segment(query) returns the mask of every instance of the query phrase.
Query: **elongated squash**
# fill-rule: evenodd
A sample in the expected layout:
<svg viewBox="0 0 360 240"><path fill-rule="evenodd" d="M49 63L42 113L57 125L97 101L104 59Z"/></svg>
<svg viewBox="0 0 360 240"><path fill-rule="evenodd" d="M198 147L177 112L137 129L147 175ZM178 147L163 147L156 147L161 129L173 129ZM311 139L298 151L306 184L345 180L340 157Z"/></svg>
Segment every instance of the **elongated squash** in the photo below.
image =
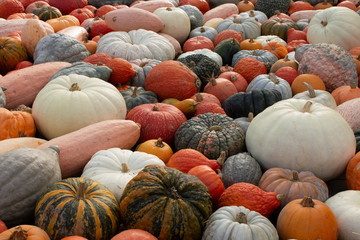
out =
<svg viewBox="0 0 360 240"><path fill-rule="evenodd" d="M30 57L33 57L33 54L35 50L37 44L41 38L42 38L49 34L47 33L45 26L41 23L44 22L37 19L29 19L31 20L27 21L22 29L21 37L21 41L27 52Z"/></svg>
<svg viewBox="0 0 360 240"><path fill-rule="evenodd" d="M5 108L11 109L16 107L21 104L23 104L27 106L31 106L36 96L41 89L48 83L51 76L59 70L64 67L70 66L72 63L64 62L48 62L46 63L38 64L12 72L12 73L0 78L0 86L8 89L4 92L6 97L6 103Z"/></svg>
<svg viewBox="0 0 360 240"><path fill-rule="evenodd" d="M116 147L123 149L131 149L137 142L140 136L140 126L133 121L129 120L107 120L92 124L73 132L54 138L38 147L40 149L44 149L52 145L57 145L60 150L59 161L62 174L62 178L80 176L84 167L94 154L98 151Z"/></svg>
<svg viewBox="0 0 360 240"><path fill-rule="evenodd" d="M67 27L57 32L58 33L62 33L69 36L73 37L78 40L78 41L83 42L87 39L89 34L85 28L81 26L69 26L71 27Z"/></svg>
<svg viewBox="0 0 360 240"><path fill-rule="evenodd" d="M16 31L22 31L22 30L24 26L30 19L11 19L13 20L0 21L0 37L4 37L8 36L9 33ZM54 33L54 28L53 30L52 26L45 22L40 20L37 21L39 21L43 24L48 34Z"/></svg>
<svg viewBox="0 0 360 240"><path fill-rule="evenodd" d="M16 138L13 138L7 139L0 141L0 154L1 154L8 151L19 148L36 148L40 146L42 144L46 142L47 142L47 140L39 138L33 137L20 137Z"/></svg>

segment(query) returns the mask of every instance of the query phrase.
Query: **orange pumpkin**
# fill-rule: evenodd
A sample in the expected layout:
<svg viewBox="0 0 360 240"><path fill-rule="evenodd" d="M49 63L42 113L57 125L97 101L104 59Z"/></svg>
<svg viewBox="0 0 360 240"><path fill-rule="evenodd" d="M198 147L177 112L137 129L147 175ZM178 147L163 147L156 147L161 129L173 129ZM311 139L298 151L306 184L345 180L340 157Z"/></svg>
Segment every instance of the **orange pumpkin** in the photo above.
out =
<svg viewBox="0 0 360 240"><path fill-rule="evenodd" d="M4 18L5 19L9 17L11 14L23 12L25 11L24 7L20 1L18 0L4 0L0 1L0 18Z"/></svg>
<svg viewBox="0 0 360 240"><path fill-rule="evenodd" d="M24 240L30 239L29 240L33 239L40 240L50 240L50 238L46 232L39 227L38 227L34 225L19 225L4 231L0 234L0 240L15 240L19 239Z"/></svg>
<svg viewBox="0 0 360 240"><path fill-rule="evenodd" d="M7 18L7 20L16 19L38 19L40 18L36 15L32 13L15 13L11 15Z"/></svg>
<svg viewBox="0 0 360 240"><path fill-rule="evenodd" d="M112 70L112 72L109 79L109 82L115 85L122 84L123 84L129 81L130 79L131 78L135 76L135 71L130 63L130 62L125 59L121 58L113 58L105 64L108 67Z"/></svg>
<svg viewBox="0 0 360 240"><path fill-rule="evenodd" d="M241 33L234 30L228 29L223 31L222 31L215 36L214 41L214 46L215 46L222 41L229 38L233 38L236 39L240 44L243 40Z"/></svg>
<svg viewBox="0 0 360 240"><path fill-rule="evenodd" d="M244 40L241 42L240 43L240 49L243 50L253 50L262 49L263 47L262 43L260 41L256 40L253 39L255 38L251 38Z"/></svg>
<svg viewBox="0 0 360 240"><path fill-rule="evenodd" d="M305 10L315 10L315 9L309 2L303 1L296 1L292 2L288 11L289 16L290 15L294 13L295 12Z"/></svg>
<svg viewBox="0 0 360 240"><path fill-rule="evenodd" d="M237 93L237 89L233 83L227 79L223 78L212 78L205 86L203 92L208 93L215 95L219 100L222 103L229 97Z"/></svg>
<svg viewBox="0 0 360 240"><path fill-rule="evenodd" d="M144 230L140 229L129 229L119 233L110 239L113 240L156 240L159 238L157 238L150 233Z"/></svg>
<svg viewBox="0 0 360 240"><path fill-rule="evenodd" d="M5 108L0 108L0 121L1 125L0 130L0 140L11 138L22 137L34 137L36 132L35 122L32 116L29 112L21 111L11 111Z"/></svg>
<svg viewBox="0 0 360 240"><path fill-rule="evenodd" d="M187 52L192 51L199 49L204 49L214 50L214 45L212 41L208 38L203 36L195 36L197 37L188 38L190 39L186 40L183 46L183 52Z"/></svg>
<svg viewBox="0 0 360 240"><path fill-rule="evenodd" d="M248 84L245 78L240 74L236 72L232 71L226 71L228 72L224 72L219 75L218 78L224 78L230 80L235 86L238 92L245 92L248 85Z"/></svg>
<svg viewBox="0 0 360 240"><path fill-rule="evenodd" d="M19 40L15 39L11 37L0 37L0 74L5 74L9 71L14 69L16 65L20 62L28 59L28 56L26 50Z"/></svg>
<svg viewBox="0 0 360 240"><path fill-rule="evenodd" d="M341 1L337 6L342 7L346 7L354 11L357 11L357 7L352 1L346 0L345 1Z"/></svg>
<svg viewBox="0 0 360 240"><path fill-rule="evenodd" d="M172 155L173 155L173 151L169 145L160 138L156 139L151 139L146 141L142 143L138 146L137 151L143 152L155 155L156 156L160 159L166 164L169 160Z"/></svg>
<svg viewBox="0 0 360 240"><path fill-rule="evenodd" d="M338 224L335 216L329 207L324 203L318 200L314 200L310 197L305 197L302 199L296 199L287 204L281 211L277 220L277 227L278 233L281 239L295 239L300 240L317 239L336 240L337 238Z"/></svg>
<svg viewBox="0 0 360 240"><path fill-rule="evenodd" d="M83 61L86 62L96 65L99 64L104 64L106 65L112 58L111 56L105 53L97 53L93 54L84 59Z"/></svg>
<svg viewBox="0 0 360 240"><path fill-rule="evenodd" d="M97 46L97 42L96 42L92 40L85 39L85 41L83 43L86 48L91 54L95 54L96 52Z"/></svg>
<svg viewBox="0 0 360 240"><path fill-rule="evenodd" d="M96 16L101 18L102 17L107 13L111 11L113 11L117 9L116 7L108 4L104 4L106 5L101 5L103 6L99 7L95 13Z"/></svg>
<svg viewBox="0 0 360 240"><path fill-rule="evenodd" d="M89 239L79 236L70 236L66 237L61 239L62 240L87 240Z"/></svg>
<svg viewBox="0 0 360 240"><path fill-rule="evenodd" d="M263 50L266 50L272 53L279 59L281 59L285 57L288 53L287 48L282 44L276 41L269 41L263 48Z"/></svg>
<svg viewBox="0 0 360 240"><path fill-rule="evenodd" d="M315 10L324 9L332 7L333 5L326 0L325 0L322 2L318 3L314 6Z"/></svg>
<svg viewBox="0 0 360 240"><path fill-rule="evenodd" d="M80 26L80 22L79 21L75 16L69 15L64 15L60 17L47 20L46 23L50 24L53 28L55 33L65 28L72 26Z"/></svg>
<svg viewBox="0 0 360 240"><path fill-rule="evenodd" d="M251 1L247 0L243 0L239 2L238 1L237 5L239 12L239 13L248 11L253 10L255 10L255 6L254 5Z"/></svg>
<svg viewBox="0 0 360 240"><path fill-rule="evenodd" d="M75 9L68 14L74 16L79 20L80 24L87 19L95 17L94 13L89 9L87 8L77 8L79 9Z"/></svg>
<svg viewBox="0 0 360 240"><path fill-rule="evenodd" d="M307 91L307 88L301 83L303 82L307 82L313 89L318 90L326 90L325 84L321 78L313 74L299 74L294 80L291 85L291 87L293 95L305 91Z"/></svg>
<svg viewBox="0 0 360 240"><path fill-rule="evenodd" d="M267 72L267 68L264 63L252 57L245 57L241 59L235 64L233 71L234 71L242 75L247 81L249 83L257 76L261 74L266 74Z"/></svg>
<svg viewBox="0 0 360 240"><path fill-rule="evenodd" d="M351 81L350 86L342 86L338 87L331 92L331 94L334 98L336 102L337 105L339 105L344 102L348 101L355 98L359 98L360 96L360 88L359 88L357 83L356 82L352 82Z"/></svg>
<svg viewBox="0 0 360 240"><path fill-rule="evenodd" d="M349 162L347 166L346 172L346 176L347 186L349 190L360 190L360 152L359 152L353 156L353 157Z"/></svg>

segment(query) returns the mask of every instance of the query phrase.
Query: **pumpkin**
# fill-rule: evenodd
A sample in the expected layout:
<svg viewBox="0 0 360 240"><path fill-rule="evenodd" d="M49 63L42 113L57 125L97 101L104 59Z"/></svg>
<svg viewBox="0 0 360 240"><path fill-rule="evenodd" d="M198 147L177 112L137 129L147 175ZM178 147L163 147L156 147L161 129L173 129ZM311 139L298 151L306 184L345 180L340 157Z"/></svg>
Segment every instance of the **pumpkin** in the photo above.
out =
<svg viewBox="0 0 360 240"><path fill-rule="evenodd" d="M280 206L280 201L283 199L284 195L271 192L266 192L261 189L255 185L249 183L243 182L235 183L227 188L220 197L218 202L217 209L226 206L242 206L250 210L255 211L259 213L265 217L269 217L274 210Z"/></svg>
<svg viewBox="0 0 360 240"><path fill-rule="evenodd" d="M212 41L214 40L218 33L219 32L215 29L211 27L207 26L200 26L192 30L191 31L189 34L189 38L197 37L200 36L205 37L211 40Z"/></svg>
<svg viewBox="0 0 360 240"><path fill-rule="evenodd" d="M275 227L270 221L270 220L259 213L255 211L252 211L247 208L243 206L225 206L216 210L210 217L205 228L202 239L205 240L234 240L239 239L239 235L245 239L253 240L254 239L273 240L278 239L278 235Z"/></svg>
<svg viewBox="0 0 360 240"><path fill-rule="evenodd" d="M24 25L30 19L11 19L13 20L0 21L0 37L5 37L9 34L15 31L21 31ZM43 26L44 25L47 30L49 34L54 32L53 28L48 24L46 22L42 22Z"/></svg>
<svg viewBox="0 0 360 240"><path fill-rule="evenodd" d="M7 174L2 174L0 178L1 187L0 192L2 196L0 203L0 218L5 222L8 227L12 227L20 224L24 224L32 221L36 202L42 193L44 191L51 185L61 179L61 174L59 166L59 148L54 145L43 150L31 148L20 148L11 150L4 153L0 154L0 166ZM34 179L34 172L38 174Z"/></svg>
<svg viewBox="0 0 360 240"><path fill-rule="evenodd" d="M127 229L141 229L149 232L160 240L171 239L201 239L202 234L202 230L206 221L212 213L212 206L211 197L207 188L197 177L187 174L175 169L158 165L151 165L146 167L141 171L128 183L120 200L120 214Z"/></svg>
<svg viewBox="0 0 360 240"><path fill-rule="evenodd" d="M318 200L313 199L307 196L302 199L296 199L287 204L280 212L277 221L276 227L281 239L321 239L337 240L338 224L335 215L326 204Z"/></svg>
<svg viewBox="0 0 360 240"><path fill-rule="evenodd" d="M294 68L296 71L298 67L298 66L297 62L289 59L288 55L286 55L285 58L281 59L280 59L274 63L271 67L270 72L273 73L274 73L279 69L283 67L287 67L288 66Z"/></svg>
<svg viewBox="0 0 360 240"><path fill-rule="evenodd" d="M119 208L117 200L107 187L98 182L88 178L68 178L53 184L39 197L36 205L34 217L35 224L43 229L47 232L51 239L58 240L70 235L78 235L89 239L100 240L110 239L116 233L119 221Z"/></svg>
<svg viewBox="0 0 360 240"><path fill-rule="evenodd" d="M241 33L243 39L256 38L261 35L261 28L257 22L254 19L248 18L232 17L228 17L220 22L215 29L219 32L226 30L234 30L240 33Z"/></svg>
<svg viewBox="0 0 360 240"><path fill-rule="evenodd" d="M113 58L109 55L104 53L95 53L93 54L92 54L83 60L83 62L87 62L92 64L94 65L105 64Z"/></svg>
<svg viewBox="0 0 360 240"><path fill-rule="evenodd" d="M204 103L209 102L217 104L220 106L221 106L221 104L218 98L214 95L209 93L200 92L195 94L192 97L190 97L200 103Z"/></svg>
<svg viewBox="0 0 360 240"><path fill-rule="evenodd" d="M126 104L127 111L129 111L135 107L142 104L151 103L156 103L158 102L156 94L150 91L146 91L141 87L131 87L127 89L120 91L120 92L124 99Z"/></svg>
<svg viewBox="0 0 360 240"><path fill-rule="evenodd" d="M35 9L39 9L46 6L50 6L48 2L49 1L36 1L32 0L32 2L25 7L25 6L24 4L25 9L25 13L33 13L31 12Z"/></svg>
<svg viewBox="0 0 360 240"><path fill-rule="evenodd" d="M61 17L62 15L61 11L57 8L52 6L44 6L44 7L33 9L32 13L38 16L40 20L44 21L48 21L47 20Z"/></svg>
<svg viewBox="0 0 360 240"><path fill-rule="evenodd" d="M342 86L339 87L335 89L331 92L331 94L335 100L337 105L339 105L347 101L351 100L355 98L359 98L360 96L360 89L357 82L350 82L350 85Z"/></svg>
<svg viewBox="0 0 360 240"><path fill-rule="evenodd" d="M308 91L301 92L293 96L293 98L298 99L303 99L313 101L319 103L320 103L333 109L336 109L337 105L333 95L326 91L322 90L314 90L308 83L304 82L302 82L303 86L304 84L308 90Z"/></svg>
<svg viewBox="0 0 360 240"><path fill-rule="evenodd" d="M340 113L340 114L346 121L353 130L359 129L360 123L358 116L358 111L357 107L356 107L359 102L360 98L354 98L354 99L347 101L337 106L336 110Z"/></svg>
<svg viewBox="0 0 360 240"><path fill-rule="evenodd" d="M222 166L221 171L221 175L220 175L225 187L227 188L236 183L243 182L252 183L250 184L258 185L259 182L262 175L262 171L260 166L254 158L248 153L244 152L245 153L239 153L235 155L231 156L227 158Z"/></svg>
<svg viewBox="0 0 360 240"><path fill-rule="evenodd" d="M0 69L0 74L5 74L10 71L14 69L17 64L22 61L28 59L28 56L26 50L20 41L11 37L0 37Z"/></svg>
<svg viewBox="0 0 360 240"><path fill-rule="evenodd" d="M285 58L288 53L287 48L282 44L278 42L274 41L270 41L270 42L266 44L263 48L263 49L268 51L272 53L279 59Z"/></svg>
<svg viewBox="0 0 360 240"><path fill-rule="evenodd" d="M105 65L109 67L112 71L110 77L109 82L116 86L116 85L121 84L127 83L130 79L131 78L135 76L135 71L132 66L126 59L120 58L114 58L110 60L105 64Z"/></svg>
<svg viewBox="0 0 360 240"><path fill-rule="evenodd" d="M92 22L88 22L84 24L84 21L82 25L86 28L89 33L89 35L91 38L95 38L97 36L102 36L107 35L105 34L115 31L109 27L105 21L101 18L95 17L93 21ZM84 26L88 25L87 26L87 27Z"/></svg>
<svg viewBox="0 0 360 240"><path fill-rule="evenodd" d="M287 41L287 33L289 28L299 29L297 25L296 26L296 22L291 19L282 18L274 17L276 18L269 19L262 23L261 28L261 35L275 35L279 37L285 41Z"/></svg>
<svg viewBox="0 0 360 240"><path fill-rule="evenodd" d="M17 239L31 239L46 240L50 240L50 239L47 233L39 227L38 227L34 225L17 225L19 226L15 226L12 228L8 229L0 234L0 240Z"/></svg>
<svg viewBox="0 0 360 240"><path fill-rule="evenodd" d="M65 15L65 14L69 14L72 10L79 8L86 7L84 6L88 5L88 1L86 0L78 0L72 1L74 0L69 1L55 0L49 0L49 4L57 8Z"/></svg>
<svg viewBox="0 0 360 240"><path fill-rule="evenodd" d="M309 24L307 34L307 41L311 44L320 43L324 43L335 44L342 47L346 50L350 50L352 48L360 45L360 30L358 30L360 27L360 16L355 12L345 7L339 7L325 9L314 16ZM349 24L354 28L349 29L342 27ZM335 30L332 29L339 29Z"/></svg>
<svg viewBox="0 0 360 240"><path fill-rule="evenodd" d="M281 100L282 100L282 96L279 90L273 89L262 89L258 90L257 89L247 92L240 92L230 97L223 102L222 106L227 115L233 118L247 117L250 112L255 116L260 113L268 107Z"/></svg>
<svg viewBox="0 0 360 240"><path fill-rule="evenodd" d="M266 66L268 72L271 68L271 67L278 59L274 54L268 51L261 49L259 50L242 50L233 55L232 64L230 65L234 66L238 63L237 62L246 57L251 57L261 62Z"/></svg>
<svg viewBox="0 0 360 240"><path fill-rule="evenodd" d="M240 126L243 130L245 134L246 137L246 132L250 123L252 120L254 116L252 112L249 112L248 117L241 117L233 119L240 125Z"/></svg>
<svg viewBox="0 0 360 240"><path fill-rule="evenodd" d="M243 40L240 44L241 49L244 50L253 50L262 49L263 47L262 43L259 41L253 39L255 38L251 38Z"/></svg>
<svg viewBox="0 0 360 240"><path fill-rule="evenodd" d="M35 137L36 129L34 119L31 114L25 111L17 110L19 111L11 111L7 109L2 107L0 110L0 120L1 124L0 139L1 140L12 138L23 137Z"/></svg>
<svg viewBox="0 0 360 240"><path fill-rule="evenodd" d="M194 0L181 0L179 3L179 7L186 6L193 6L199 9L199 12L200 10L202 14L204 14L211 9L208 2L203 0L198 0L200 1Z"/></svg>
<svg viewBox="0 0 360 240"><path fill-rule="evenodd" d="M358 200L359 192L352 190L346 190L337 193L326 201L325 203L331 210L335 216L338 224L338 240L356 240L358 237L359 222L355 221L344 221L344 219L357 219L358 211L356 210L358 205Z"/></svg>
<svg viewBox="0 0 360 240"><path fill-rule="evenodd" d="M239 43L243 41L242 34L234 30L230 30L230 29L228 30L224 30L217 34L213 40L215 46L216 46L221 42L226 39L231 38L232 38L236 39Z"/></svg>
<svg viewBox="0 0 360 240"><path fill-rule="evenodd" d="M0 220L0 233L1 233L6 230L8 229L6 225L3 221Z"/></svg>
<svg viewBox="0 0 360 240"><path fill-rule="evenodd" d="M0 87L0 105L1 109L3 107L5 107L6 103L6 97L4 91L6 91L6 88L4 87Z"/></svg>
<svg viewBox="0 0 360 240"><path fill-rule="evenodd" d="M34 101L32 112L34 119L39 131L48 139L51 139L79 129L88 125L105 120L114 119L125 119L126 113L126 105L124 99L117 89L111 84L96 78L91 78L77 74L61 75L50 82L39 92ZM90 108L83 108L84 105L93 106ZM77 98L75 103L73 98Z"/></svg>
<svg viewBox="0 0 360 240"><path fill-rule="evenodd" d="M249 10L244 12L239 13L239 16L242 17L253 19L258 22L261 23L267 20L268 18L265 13L261 12L263 11L253 10Z"/></svg>
<svg viewBox="0 0 360 240"><path fill-rule="evenodd" d="M84 238L80 236L72 235L74 236L70 236L60 239L63 240L89 240L86 238Z"/></svg>
<svg viewBox="0 0 360 240"><path fill-rule="evenodd" d="M169 160L172 155L173 155L173 151L169 145L160 138L156 139L151 139L140 144L138 146L136 149L137 151L155 155L156 156L160 159L166 164Z"/></svg>
<svg viewBox="0 0 360 240"><path fill-rule="evenodd" d="M224 151L227 157L244 151L244 133L240 126L229 117L223 114L219 114L205 113L192 118L188 120L179 127L175 135L175 147L176 151L187 148L191 148L199 151L207 157L211 159L215 159L219 157L222 151Z"/></svg>
<svg viewBox="0 0 360 240"><path fill-rule="evenodd" d="M228 71L221 73L219 76L219 78L224 78L230 80L235 86L237 90L237 92L244 92L246 89L248 85L248 84L245 78L240 74L236 72L232 71Z"/></svg>
<svg viewBox="0 0 360 240"><path fill-rule="evenodd" d="M350 53L343 48L335 44L321 43L315 44L304 44L295 49L295 59L299 62L298 69L299 74L312 74L317 76L324 81L327 91L331 92L337 87L350 84L350 82L357 82L357 75L356 64ZM326 72L322 70L326 68ZM317 66L323 66L320 68Z"/></svg>
<svg viewBox="0 0 360 240"><path fill-rule="evenodd" d="M134 0L100 0L102 1L96 0L88 0L88 4L94 6L96 8L98 8L104 5L129 5L136 1Z"/></svg>
<svg viewBox="0 0 360 240"><path fill-rule="evenodd" d="M135 76L130 79L130 82L132 86L136 86L145 88L145 80L147 75L151 69L159 63L161 62L160 60L143 58L144 59L139 59L131 60L130 63L135 71Z"/></svg>
<svg viewBox="0 0 360 240"><path fill-rule="evenodd" d="M11 138L0 141L0 154L11 150L24 147L27 148L36 148L42 144L46 142L46 140L44 139L33 137L18 137L16 138Z"/></svg>
<svg viewBox="0 0 360 240"><path fill-rule="evenodd" d="M308 89L304 83L306 83L315 90L320 90L325 91L326 89L325 83L324 82L321 78L316 75L312 74L299 74L293 81L291 85L291 89L294 96L295 95L302 92L308 91Z"/></svg>
<svg viewBox="0 0 360 240"><path fill-rule="evenodd" d="M130 150L117 148L112 148L105 150L100 150L94 154L84 168L81 177L86 177L99 182L107 187L114 194L115 198L119 201L127 183L142 170L145 166L153 164L164 165L164 162L154 155L136 151L134 152Z"/></svg>
<svg viewBox="0 0 360 240"><path fill-rule="evenodd" d="M246 145L247 149L251 154L260 164L265 169L276 167L291 169L299 171L311 171L318 177L324 181L326 181L334 178L344 171L348 162L355 153L356 144L353 131L343 117L335 110L318 103L313 103L309 101L301 99L287 99L274 104L267 108L252 120L246 134ZM275 131L287 132L286 136L279 138ZM273 134L264 137L263 133L270 129ZM328 140L335 134L337 137L334 142ZM334 129L338 129L339 133L334 133ZM321 122L321 126L317 123ZM322 167L326 164L326 168Z"/></svg>
<svg viewBox="0 0 360 240"><path fill-rule="evenodd" d="M203 19L203 15L202 11L205 11L205 9L199 9L199 8L195 6L190 4L188 5L181 4L181 0L178 8L179 8L185 11L188 16L190 20L191 27L190 28L191 31L199 27L203 26L204 23ZM202 0L197 1L197 0L182 0L183 4L184 2L185 1L193 1L201 4L208 8L209 8L208 4L206 1Z"/></svg>
<svg viewBox="0 0 360 240"><path fill-rule="evenodd" d="M265 64L255 58L251 57L246 57L242 58L238 61L236 63L233 70L243 76L249 84L254 78L255 78L259 75L264 74L266 74L268 70ZM234 59L236 54L235 54L233 58Z"/></svg>
<svg viewBox="0 0 360 240"><path fill-rule="evenodd" d="M199 49L192 51L184 53L183 53L179 56L178 56L177 60L181 59L182 58L186 57L190 55L197 54L201 54L206 56L210 58L216 62L219 65L220 69L223 64L222 59L222 58L219 54L215 52L208 49Z"/></svg>
<svg viewBox="0 0 360 240"><path fill-rule="evenodd" d="M240 1L230 2L223 2L215 7L212 3L212 1L210 1L210 7L211 9L204 14L204 20L205 24L210 20L218 18L219 19L220 18L225 19L229 17L233 14L238 14L239 12L238 7L235 5Z"/></svg>
<svg viewBox="0 0 360 240"><path fill-rule="evenodd" d="M95 16L93 12L89 9L85 8L78 8L73 10L68 14L74 16L78 19L80 24L81 24L87 19L94 18Z"/></svg>
<svg viewBox="0 0 360 240"><path fill-rule="evenodd" d="M126 230L125 230L112 237L111 240L157 240L157 238L150 233L146 231L139 229L128 229Z"/></svg>
<svg viewBox="0 0 360 240"><path fill-rule="evenodd" d="M32 13L26 13L22 12L24 13L17 13L10 15L7 19L7 20L16 19L38 19L40 18L36 15Z"/></svg>
<svg viewBox="0 0 360 240"><path fill-rule="evenodd" d="M4 0L0 2L0 18L2 18L6 19L7 18L11 15L15 13L24 12L24 7L20 1L14 0Z"/></svg>
<svg viewBox="0 0 360 240"><path fill-rule="evenodd" d="M360 129L356 129L354 132L355 137L356 141L356 152L357 154L360 150Z"/></svg>
<svg viewBox="0 0 360 240"><path fill-rule="evenodd" d="M214 95L219 99L220 103L222 103L229 97L237 93L238 92L235 86L230 80L223 78L213 78L205 85L204 90L205 93L209 93Z"/></svg>
<svg viewBox="0 0 360 240"><path fill-rule="evenodd" d="M227 65L231 65L233 57L233 55L240 51L241 47L240 43L235 39L233 38L229 38L222 41L218 44L216 46L213 51L217 53L221 56L223 64Z"/></svg>
<svg viewBox="0 0 360 240"><path fill-rule="evenodd" d="M196 36L198 37L193 37L186 40L183 46L183 51L186 52L192 51L194 50L206 48L212 50L214 49L214 46L212 40L209 39L209 38L201 36Z"/></svg>
<svg viewBox="0 0 360 240"><path fill-rule="evenodd" d="M53 75L52 76L49 81L51 81L55 79L60 76L67 76L71 74L76 74L86 76L92 78L97 78L101 79L105 81L108 81L112 72L112 71L109 67L102 65L95 65L85 62L76 62L68 66L63 68L58 71Z"/></svg>
<svg viewBox="0 0 360 240"><path fill-rule="evenodd" d="M170 60L174 59L175 55L175 50L172 44L164 37L155 33L155 32L142 29L137 30L133 30L128 32L116 31L110 32L101 37L98 43L97 48L97 53L105 53L109 55L114 58L123 58L129 61L136 59L148 58L149 59L156 59L161 61Z"/></svg>
<svg viewBox="0 0 360 240"><path fill-rule="evenodd" d="M258 37L254 40L260 41L262 43L263 47L269 43L269 42L274 41L278 42L284 45L285 47L287 44L287 42L283 40L283 39L276 35L262 35Z"/></svg>

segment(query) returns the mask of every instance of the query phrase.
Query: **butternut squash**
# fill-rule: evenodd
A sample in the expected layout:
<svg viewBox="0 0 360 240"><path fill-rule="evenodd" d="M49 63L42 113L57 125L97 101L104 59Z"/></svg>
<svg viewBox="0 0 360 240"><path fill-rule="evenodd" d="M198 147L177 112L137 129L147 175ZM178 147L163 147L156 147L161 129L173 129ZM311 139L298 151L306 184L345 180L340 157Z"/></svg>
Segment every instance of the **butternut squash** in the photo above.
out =
<svg viewBox="0 0 360 240"><path fill-rule="evenodd" d="M37 64L26 68L20 69L0 78L0 86L6 88L5 95L6 99L6 103L5 108L10 109L14 108L21 104L23 104L27 106L31 106L35 98L38 93L48 82L52 75L62 68L66 67L71 65L71 63L65 62L46 62L48 63Z"/></svg>
<svg viewBox="0 0 360 240"><path fill-rule="evenodd" d="M107 120L92 124L75 131L52 139L38 147L40 149L44 149L52 145L57 145L60 150L59 161L62 174L62 178L80 176L84 167L94 154L98 151L116 147L123 149L131 149L137 142L140 136L140 126L133 121L129 120Z"/></svg>
<svg viewBox="0 0 360 240"><path fill-rule="evenodd" d="M33 137L19 137L17 138L13 138L7 139L0 141L0 154L1 154L8 151L19 148L36 148L47 141L47 140L39 138Z"/></svg>
<svg viewBox="0 0 360 240"><path fill-rule="evenodd" d="M44 22L36 19L30 19L30 20L26 22L22 30L21 35L21 41L27 52L29 56L33 57L33 54L35 50L37 44L41 38L45 37L48 33L45 27L42 23L42 22Z"/></svg>

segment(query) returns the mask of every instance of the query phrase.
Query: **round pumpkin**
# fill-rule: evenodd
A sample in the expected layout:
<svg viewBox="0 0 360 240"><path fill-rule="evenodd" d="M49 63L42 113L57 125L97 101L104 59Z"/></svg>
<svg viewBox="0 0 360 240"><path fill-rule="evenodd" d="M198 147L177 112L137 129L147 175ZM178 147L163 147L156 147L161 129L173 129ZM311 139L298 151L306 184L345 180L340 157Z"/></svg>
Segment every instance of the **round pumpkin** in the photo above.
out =
<svg viewBox="0 0 360 240"><path fill-rule="evenodd" d="M331 93L335 100L337 105L339 105L345 102L346 101L351 100L355 98L359 98L360 96L360 89L357 82L350 82L350 85L341 86L333 90Z"/></svg>
<svg viewBox="0 0 360 240"><path fill-rule="evenodd" d="M295 95L302 92L306 91L309 89L302 83L305 82L311 86L314 90L326 90L326 89L325 85L322 79L316 75L312 74L301 74L296 77L295 78L291 85L291 89L294 96Z"/></svg>
<svg viewBox="0 0 360 240"><path fill-rule="evenodd" d="M20 62L28 59L28 56L26 50L20 41L16 39L9 37L0 37L0 74L5 74L10 71L15 69L15 66Z"/></svg>
<svg viewBox="0 0 360 240"><path fill-rule="evenodd" d="M150 91L146 91L141 87L131 87L121 91L120 92L124 99L126 103L127 111L129 111L135 107L142 104L153 103L157 103L158 101L156 94Z"/></svg>
<svg viewBox="0 0 360 240"><path fill-rule="evenodd" d="M161 62L160 60L143 58L144 59L137 59L130 61L130 63L135 71L135 75L131 80L130 78L130 83L132 86L136 86L145 88L145 80L147 75L154 66Z"/></svg>
<svg viewBox="0 0 360 240"><path fill-rule="evenodd" d="M142 152L155 155L156 156L160 159L166 164L169 160L172 155L173 155L173 151L171 147L165 142L160 138L156 139L151 139L140 144L138 146L136 150Z"/></svg>
<svg viewBox="0 0 360 240"><path fill-rule="evenodd" d="M6 230L1 233L0 234L0 240L22 239L29 239L46 240L50 240L50 239L47 233L39 227L34 225L19 225L12 228Z"/></svg>
<svg viewBox="0 0 360 240"><path fill-rule="evenodd" d="M360 98L354 98L354 99L347 101L341 104L336 107L336 111L344 118L351 128L351 129L355 131L355 130L360 128L360 123L359 112L358 107L357 107L360 101Z"/></svg>
<svg viewBox="0 0 360 240"><path fill-rule="evenodd" d="M112 237L111 240L157 240L157 238L150 233L146 231L139 229L127 229L129 230L125 230Z"/></svg>

